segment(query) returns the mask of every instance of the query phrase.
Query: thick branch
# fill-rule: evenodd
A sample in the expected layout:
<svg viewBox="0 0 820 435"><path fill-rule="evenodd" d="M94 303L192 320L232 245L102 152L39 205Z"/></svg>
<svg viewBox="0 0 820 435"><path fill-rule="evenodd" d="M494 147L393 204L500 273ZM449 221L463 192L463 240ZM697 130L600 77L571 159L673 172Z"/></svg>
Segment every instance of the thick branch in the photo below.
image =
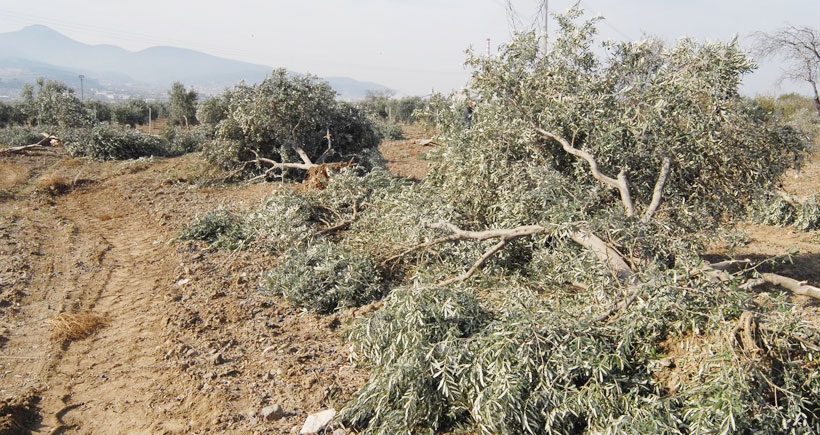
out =
<svg viewBox="0 0 820 435"><path fill-rule="evenodd" d="M547 232L550 231L547 227L536 225L523 226L511 229L501 229L481 231L473 231L463 230L450 223L442 222L433 224L429 227L448 231L452 234L410 247L395 255L383 261L382 265L389 263L420 249L425 249L435 245L450 242L467 240L480 241L492 239L500 239L498 243L488 250L475 262L471 268L459 276L443 281L438 285L445 285L466 280L485 264L487 260L502 249L510 241L519 238Z"/></svg>
<svg viewBox="0 0 820 435"><path fill-rule="evenodd" d="M620 254L591 232L585 228L581 228L571 234L572 240L591 251L595 255L598 260L607 265L621 283L630 287L636 286L638 282L632 270Z"/></svg>
<svg viewBox="0 0 820 435"><path fill-rule="evenodd" d="M585 151L575 148L564 138L540 128L536 127L536 131L540 134L556 141L561 145L565 152L583 159L589 164L592 175L595 179L605 184L618 189L620 193L621 199L628 217L632 217L635 213L635 209L625 172L623 170L618 174L617 179L610 178L599 171L597 162L591 154Z"/></svg>
<svg viewBox="0 0 820 435"><path fill-rule="evenodd" d="M539 225L535 225L523 226L511 229L502 229L479 231L462 230L452 224L444 222L429 225L431 228L448 230L454 234L455 240L477 240L481 241L496 238L510 240L531 235L547 232L547 228Z"/></svg>
<svg viewBox="0 0 820 435"><path fill-rule="evenodd" d="M45 144L51 144L59 140L56 136L45 133L40 133L44 138L36 143L27 145L5 148L0 150L0 154L13 154L31 151L54 151L53 147Z"/></svg>
<svg viewBox="0 0 820 435"><path fill-rule="evenodd" d="M307 154L301 147L297 146L295 150L305 164L311 167L315 166L316 165L312 162Z"/></svg>
<svg viewBox="0 0 820 435"><path fill-rule="evenodd" d="M790 291L795 294L811 297L816 299L820 299L820 288L815 287L795 279L772 273L762 273L759 279L754 279L749 281L740 287L747 290L766 283L782 287Z"/></svg>
<svg viewBox="0 0 820 435"><path fill-rule="evenodd" d="M653 217L660 205L662 200L663 190L668 177L671 171L671 161L669 157L664 157L662 163L662 167L657 181L654 188L652 200L649 206L646 210L643 217L643 222L648 222Z"/></svg>

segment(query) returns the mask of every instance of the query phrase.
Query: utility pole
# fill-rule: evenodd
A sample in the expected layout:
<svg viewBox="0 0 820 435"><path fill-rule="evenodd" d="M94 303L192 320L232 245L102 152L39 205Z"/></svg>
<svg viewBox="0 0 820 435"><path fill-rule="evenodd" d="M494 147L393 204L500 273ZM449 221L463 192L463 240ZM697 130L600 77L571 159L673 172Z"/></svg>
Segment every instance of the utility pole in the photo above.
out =
<svg viewBox="0 0 820 435"><path fill-rule="evenodd" d="M489 58L491 54L491 40L488 36L488 38L486 38L486 56Z"/></svg>
<svg viewBox="0 0 820 435"><path fill-rule="evenodd" d="M84 90L83 81L85 77L83 74L80 74L79 77L81 84L81 101L84 100Z"/></svg>
<svg viewBox="0 0 820 435"><path fill-rule="evenodd" d="M541 47L542 55L546 55L548 47L548 35L549 13L549 0L544 0L543 4L544 20L543 24L544 26L544 30L541 42Z"/></svg>

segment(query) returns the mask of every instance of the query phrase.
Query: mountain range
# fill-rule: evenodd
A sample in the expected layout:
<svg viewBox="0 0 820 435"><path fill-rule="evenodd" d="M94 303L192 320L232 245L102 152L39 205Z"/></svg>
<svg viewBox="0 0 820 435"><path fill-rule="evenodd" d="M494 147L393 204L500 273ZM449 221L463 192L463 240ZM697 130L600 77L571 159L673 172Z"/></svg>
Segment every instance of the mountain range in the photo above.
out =
<svg viewBox="0 0 820 435"><path fill-rule="evenodd" d="M0 33L0 99L17 98L24 83L33 83L39 77L62 81L90 98L109 99L132 97L164 99L172 82L178 81L204 95L217 94L243 80L247 83L258 83L273 71L272 67L227 59L188 49L165 46L157 46L134 52L112 45L90 45L79 42L43 25L33 25L14 32ZM366 91L387 91L386 87L376 83L360 81L345 77L324 78L337 92L341 99L352 100L364 98Z"/></svg>

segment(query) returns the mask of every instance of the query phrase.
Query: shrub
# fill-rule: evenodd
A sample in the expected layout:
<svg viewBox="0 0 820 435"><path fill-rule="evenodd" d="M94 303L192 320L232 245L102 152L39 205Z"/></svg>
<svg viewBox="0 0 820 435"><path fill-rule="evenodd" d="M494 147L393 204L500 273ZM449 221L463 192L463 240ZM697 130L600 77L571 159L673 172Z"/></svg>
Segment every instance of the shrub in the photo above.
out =
<svg viewBox="0 0 820 435"><path fill-rule="evenodd" d="M793 223L794 227L802 231L807 231L820 229L820 194L814 194L801 204L797 212Z"/></svg>
<svg viewBox="0 0 820 435"><path fill-rule="evenodd" d="M73 156L85 156L97 160L122 160L153 156L167 156L167 141L160 137L148 134L129 128L106 124L101 124L89 129L77 129L64 132L65 146Z"/></svg>
<svg viewBox="0 0 820 435"><path fill-rule="evenodd" d="M296 247L287 251L279 264L266 274L267 289L272 293L282 295L293 304L313 312L327 313L339 308L359 306L379 298L384 293L384 286L378 265L369 255L356 252L326 240L319 239L311 243L306 247Z"/></svg>
<svg viewBox="0 0 820 435"><path fill-rule="evenodd" d="M162 132L162 136L167 142L167 154L170 156L177 156L197 151L199 151L203 143L207 141L207 130L202 128L197 128L190 130L173 127L168 127Z"/></svg>
<svg viewBox="0 0 820 435"><path fill-rule="evenodd" d="M246 244L246 232L243 225L242 219L235 213L223 208L221 208L195 217L194 221L190 224L183 226L178 235L177 238L181 240L200 240L205 241L217 247L227 249L235 249Z"/></svg>
<svg viewBox="0 0 820 435"><path fill-rule="evenodd" d="M0 144L11 147L12 146L22 146L36 143L43 139L40 133L45 129L41 127L13 126L1 129L0 130Z"/></svg>
<svg viewBox="0 0 820 435"><path fill-rule="evenodd" d="M397 124L398 123L382 120L376 120L375 123L376 132L380 138L390 140L400 140L404 138L404 137L401 125Z"/></svg>
<svg viewBox="0 0 820 435"><path fill-rule="evenodd" d="M134 127L139 124L147 124L149 117L148 105L144 100L136 99L131 99L115 104L111 109L111 120L117 123Z"/></svg>

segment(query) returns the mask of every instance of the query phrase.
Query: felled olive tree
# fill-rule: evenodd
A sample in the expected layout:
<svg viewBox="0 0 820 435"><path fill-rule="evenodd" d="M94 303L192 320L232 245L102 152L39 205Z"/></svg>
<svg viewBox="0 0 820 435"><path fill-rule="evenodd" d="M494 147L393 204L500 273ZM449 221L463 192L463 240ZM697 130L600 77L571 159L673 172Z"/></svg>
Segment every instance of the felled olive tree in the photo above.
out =
<svg viewBox="0 0 820 435"><path fill-rule="evenodd" d="M378 141L364 114L356 108L335 100L336 94L329 84L314 77L292 75L283 69L277 69L260 84L252 86L241 84L226 92L221 99L225 112L211 117L219 120L214 141L207 145L206 153L212 161L230 169L249 168L248 163L252 163L260 169L278 170L291 168L307 170L321 163L349 159L361 151L375 146Z"/></svg>
<svg viewBox="0 0 820 435"><path fill-rule="evenodd" d="M430 178L454 202L469 212L474 227L576 222L574 236L583 238L585 230L660 225L679 234L711 228L724 219L742 211L753 196L773 186L806 146L790 127L780 126L754 115L747 101L737 93L742 76L755 67L736 42L700 44L686 38L670 49L657 41L604 43L606 55L602 60L592 51L596 20L581 22L579 9L558 17L560 32L548 53L540 53L534 33L520 34L495 57L470 56L467 63L475 69L471 91L479 100L471 127L466 130L460 122L444 123L443 141L449 142Z"/></svg>
<svg viewBox="0 0 820 435"><path fill-rule="evenodd" d="M532 33L519 35L495 57L470 56L468 62L475 70L469 91L476 103L471 125L463 123L463 107L438 98L428 114L439 121L441 133L431 172L424 181L372 206L351 227L363 244L394 252L382 255L381 265L408 273L390 280L395 285L380 311L358 323L349 332L355 359L371 367L371 378L341 412L341 421L365 433L501 433L505 434L811 432L819 426L820 378L810 374L820 351L817 328L790 313L783 297L765 305L751 304L751 289L762 281L782 285L776 275L756 274L753 267L737 272L701 261L698 245L760 192L771 188L805 146L792 129L760 116L738 93L739 80L754 67L736 43L699 43L684 39L671 49L656 41L606 44L603 59L593 52L595 21L582 21L580 9L558 16L558 37L544 54ZM820 298L820 289L786 281L792 292Z"/></svg>

